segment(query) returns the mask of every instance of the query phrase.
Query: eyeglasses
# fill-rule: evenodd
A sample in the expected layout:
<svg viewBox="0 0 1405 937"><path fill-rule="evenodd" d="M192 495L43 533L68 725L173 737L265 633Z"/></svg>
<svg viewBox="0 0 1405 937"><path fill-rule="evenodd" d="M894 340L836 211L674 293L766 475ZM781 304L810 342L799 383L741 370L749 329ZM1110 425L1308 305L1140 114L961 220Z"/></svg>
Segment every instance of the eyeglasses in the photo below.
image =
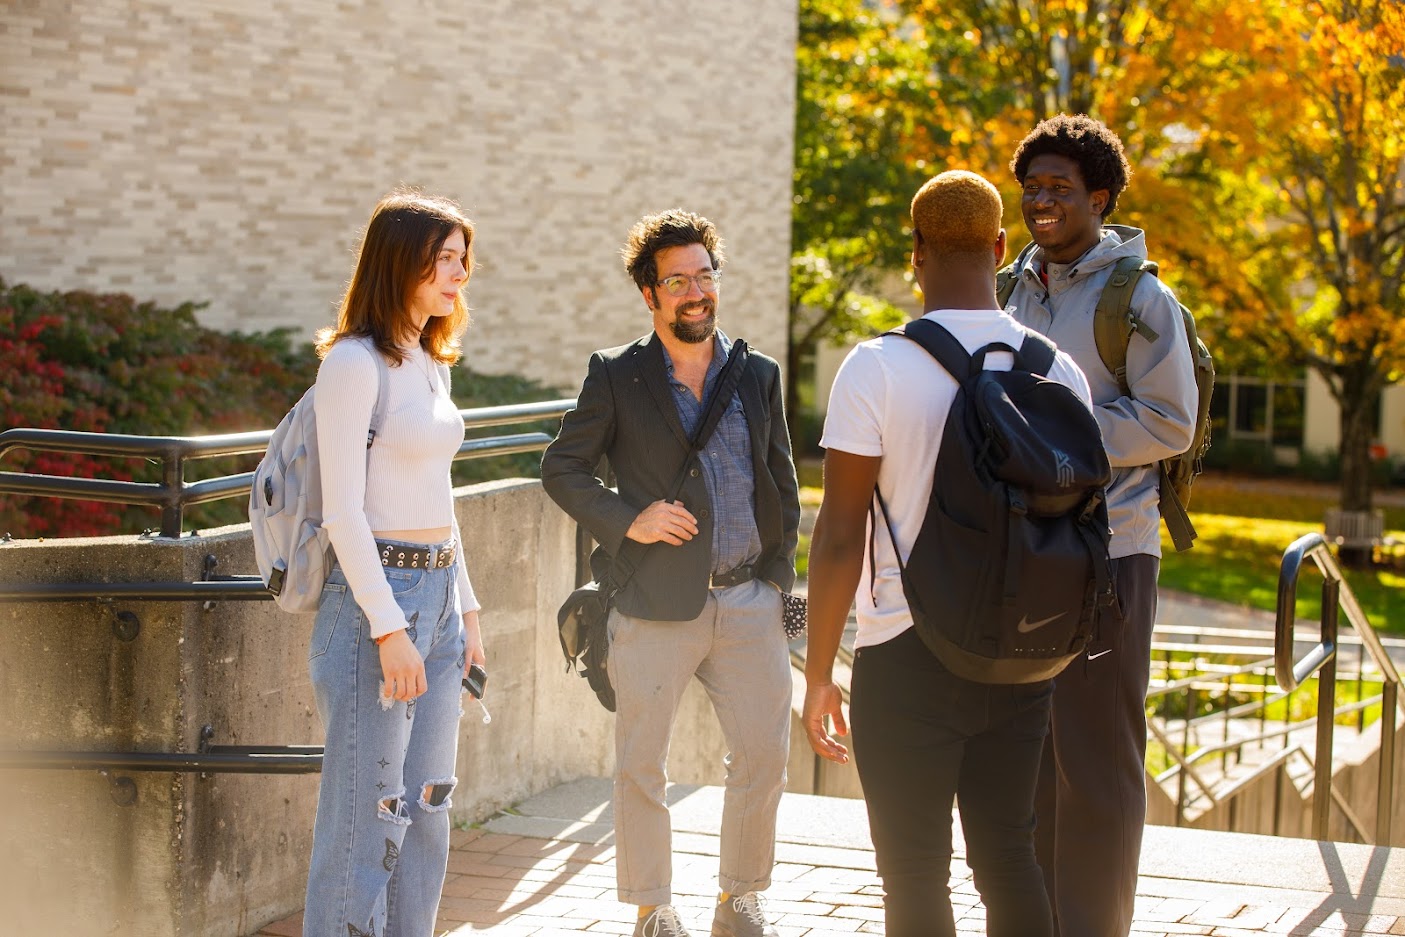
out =
<svg viewBox="0 0 1405 937"><path fill-rule="evenodd" d="M720 282L720 271L710 271L695 276L683 275L675 275L664 278L657 285L664 287L669 294L676 297L685 295L689 291L691 283L696 283L701 292L708 293L716 293Z"/></svg>

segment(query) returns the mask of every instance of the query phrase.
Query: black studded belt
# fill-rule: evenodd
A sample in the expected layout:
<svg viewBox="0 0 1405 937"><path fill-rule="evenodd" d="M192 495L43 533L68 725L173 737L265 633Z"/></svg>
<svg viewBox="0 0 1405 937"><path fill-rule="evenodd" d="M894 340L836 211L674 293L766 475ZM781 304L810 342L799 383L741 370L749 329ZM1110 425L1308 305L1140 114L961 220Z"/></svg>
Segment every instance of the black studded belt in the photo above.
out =
<svg viewBox="0 0 1405 937"><path fill-rule="evenodd" d="M449 566L454 562L457 552L457 542L451 541L435 546L412 547L397 543L377 541L376 544L383 567L400 568L441 568Z"/></svg>
<svg viewBox="0 0 1405 937"><path fill-rule="evenodd" d="M753 580L756 574L752 565L741 565L725 572L711 574L709 581L709 588L725 588L737 585Z"/></svg>

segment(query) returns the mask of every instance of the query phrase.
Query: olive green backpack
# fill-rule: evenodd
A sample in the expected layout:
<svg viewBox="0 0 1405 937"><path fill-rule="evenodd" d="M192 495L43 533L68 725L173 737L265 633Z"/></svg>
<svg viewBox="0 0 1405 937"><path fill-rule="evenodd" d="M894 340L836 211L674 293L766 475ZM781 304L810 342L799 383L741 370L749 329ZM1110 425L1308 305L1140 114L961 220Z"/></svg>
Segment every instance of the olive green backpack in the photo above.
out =
<svg viewBox="0 0 1405 937"><path fill-rule="evenodd" d="M1160 511L1177 551L1190 549L1197 534L1187 512L1194 480L1202 472L1204 457L1211 444L1209 411L1215 376L1214 359L1204 342L1199 339L1193 313L1183 304L1179 304L1194 365L1198 401L1191 445L1184 453L1160 461ZM1159 270L1157 263L1126 256L1117 262L1100 295L1094 318L1095 343L1102 362L1115 377L1124 396L1132 397L1126 378L1126 352L1132 333L1136 332L1151 342L1160 337L1131 307L1132 295L1140 278L1145 272L1157 277ZM1016 284L1017 272L1024 260L1023 252L1016 261L1000 270L996 278L997 296L1002 306L1007 304Z"/></svg>

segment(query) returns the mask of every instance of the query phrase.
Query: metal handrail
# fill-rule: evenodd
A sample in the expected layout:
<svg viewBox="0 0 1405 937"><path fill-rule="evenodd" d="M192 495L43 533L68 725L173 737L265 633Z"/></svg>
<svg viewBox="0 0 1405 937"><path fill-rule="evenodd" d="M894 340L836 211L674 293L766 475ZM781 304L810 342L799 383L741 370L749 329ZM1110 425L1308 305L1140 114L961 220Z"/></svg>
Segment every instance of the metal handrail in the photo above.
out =
<svg viewBox="0 0 1405 937"><path fill-rule="evenodd" d="M15 449L157 459L163 467L161 484L0 472L0 493L45 496L161 507L160 537L180 537L184 506L247 495L252 488L252 471L187 483L182 476L187 459L263 453L274 431L202 436L142 436L26 428L0 431L0 458ZM37 751L0 753L0 769L72 769L279 774L320 773L324 754L321 746L210 746L213 728L205 727L198 752L113 752ZM196 582L52 583L0 583L0 601L142 600L153 601L271 600L272 596L258 576L211 576L207 558L207 579ZM560 417L575 405L574 399L564 398L550 401L459 410L469 430ZM455 456L455 461L544 450L553 437L541 432L527 433L465 439ZM140 626L124 622L130 639Z"/></svg>
<svg viewBox="0 0 1405 937"><path fill-rule="evenodd" d="M183 474L187 460L222 456L259 454L267 448L273 430L205 436L141 436L48 429L16 428L0 432L0 458L17 449L158 460L162 467L162 481L158 483L81 478L0 471L0 494L45 496L157 507L161 508L160 537L180 537L185 506L248 495L252 484L252 471L187 483ZM459 411L468 430L557 418L575 405L574 398L562 398L532 403L465 409ZM454 459L463 460L543 450L552 438L543 432L465 439Z"/></svg>
<svg viewBox="0 0 1405 937"><path fill-rule="evenodd" d="M1234 750L1250 743L1261 742L1282 737L1287 737L1316 725L1318 720L1317 715L1287 725L1281 728L1263 731L1257 734L1228 740L1210 745L1200 745L1194 752L1182 756L1186 764L1193 764L1215 755ZM1382 696L1378 694L1335 708L1333 718L1351 714L1376 705L1382 701ZM1177 766L1172 766L1156 777L1158 781L1174 777L1178 770ZM1279 701L1285 697L1274 698Z"/></svg>
<svg viewBox="0 0 1405 937"><path fill-rule="evenodd" d="M1167 738L1154 725L1148 724L1154 735L1161 741L1168 754L1178 763L1154 779L1159 783L1182 772L1191 778L1201 790L1200 796L1209 804L1208 810L1223 804L1230 804L1256 781L1265 776L1286 768L1286 764L1293 756L1301 759L1315 772L1315 762L1299 744L1281 750L1243 776L1237 778L1216 792L1213 784L1207 782L1197 774L1191 764L1199 754L1186 758L1176 751ZM1341 809L1349 824L1363 842L1370 841L1364 825L1354 812L1343 794L1329 781L1328 787L1331 799ZM1188 798L1185 803L1178 804L1176 822L1179 826L1187 807L1199 798Z"/></svg>
<svg viewBox="0 0 1405 937"><path fill-rule="evenodd" d="M1292 691L1314 673L1318 674L1318 708L1313 811L1313 837L1326 840L1329 815L1334 721L1338 616L1339 607L1347 612L1347 619L1380 670L1383 682L1376 827L1376 844L1387 845L1390 841L1397 708L1401 706L1398 693L1400 678L1392 660L1385 651L1340 570L1322 534L1313 532L1296 539L1284 552L1280 568L1275 625L1275 677L1282 690ZM1321 639L1300 661L1294 662L1293 632L1299 571L1307 558L1313 561L1324 576L1320 614Z"/></svg>
<svg viewBox="0 0 1405 937"><path fill-rule="evenodd" d="M1186 687L1195 685L1203 680L1202 675L1197 673L1163 685L1159 687L1148 688L1146 699L1151 699L1178 691ZM1269 658L1260 658L1248 663L1224 668L1216 673L1220 676L1235 676L1247 673L1259 672L1268 664L1273 661ZM1159 649L1161 645L1153 645L1154 649Z"/></svg>
<svg viewBox="0 0 1405 937"><path fill-rule="evenodd" d="M156 771L194 773L303 774L321 772L323 759L323 746L209 746L203 751L194 753L133 752L20 751L0 753L0 769L44 770L49 769L99 769L129 771Z"/></svg>
<svg viewBox="0 0 1405 937"><path fill-rule="evenodd" d="M274 598L259 576L230 576L219 581L100 583L64 583L0 584L0 602L58 602L88 599L124 599L130 601L268 601Z"/></svg>
<svg viewBox="0 0 1405 937"><path fill-rule="evenodd" d="M1265 677L1276 659L1272 657L1247 663L1215 666L1197 658L1191 666L1200 672L1172 680L1168 669L1166 683L1148 691L1148 700L1181 692L1220 691L1226 694L1225 706L1210 713L1178 720L1187 741L1194 728L1203 723L1226 721L1225 736L1220 744L1197 745L1195 750L1176 745L1156 722L1149 722L1149 731L1160 741L1173 764L1153 777L1158 786L1177 780L1177 821L1179 825L1188 806L1200 800L1212 806L1233 802L1240 792L1286 759L1277 755L1245 776L1240 774L1226 787L1218 779L1212 782L1198 774L1193 766L1241 750L1244 745L1282 737L1286 743L1289 736L1314 729L1319 720L1316 716L1272 730L1261 730L1256 734L1230 738L1227 721L1256 713L1277 702L1291 698L1292 691L1269 693L1267 682L1261 687L1244 684L1240 690L1260 698L1229 706L1233 677L1254 673ZM1373 841L1334 784L1330 786L1331 802L1335 802L1362 843ZM1380 693L1334 708L1333 717L1362 712L1384 701ZM1195 645L1196 650L1207 649L1213 658L1227 651L1237 657L1259 649L1249 645ZM1222 634L1243 638L1256 638L1259 632L1222 630ZM1190 649L1178 644L1153 643L1154 650ZM1316 764L1303 753L1302 759L1314 773ZM1187 781L1199 789L1198 795L1187 791ZM1214 679L1206 679L1206 669L1214 673ZM1226 767L1225 782L1231 778ZM1173 629L1158 627L1158 632ZM1353 642L1364 648L1365 642Z"/></svg>

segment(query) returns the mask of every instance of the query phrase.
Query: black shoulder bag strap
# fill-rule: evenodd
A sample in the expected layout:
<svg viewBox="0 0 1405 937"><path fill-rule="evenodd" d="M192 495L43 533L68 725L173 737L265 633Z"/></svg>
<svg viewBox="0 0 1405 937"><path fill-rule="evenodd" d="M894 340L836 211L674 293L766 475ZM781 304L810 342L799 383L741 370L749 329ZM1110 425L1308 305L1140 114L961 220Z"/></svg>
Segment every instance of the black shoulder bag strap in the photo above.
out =
<svg viewBox="0 0 1405 937"><path fill-rule="evenodd" d="M703 414L690 441L689 449L670 488L669 503L676 501L686 480L688 467L695 456L707 443L736 391L745 370L748 353L748 347L744 339L736 339L732 343L728 358L719 374ZM612 588L612 592L622 589L632 577L636 566L631 566L627 573ZM612 558L610 579L615 580L614 572L620 567L619 558Z"/></svg>

